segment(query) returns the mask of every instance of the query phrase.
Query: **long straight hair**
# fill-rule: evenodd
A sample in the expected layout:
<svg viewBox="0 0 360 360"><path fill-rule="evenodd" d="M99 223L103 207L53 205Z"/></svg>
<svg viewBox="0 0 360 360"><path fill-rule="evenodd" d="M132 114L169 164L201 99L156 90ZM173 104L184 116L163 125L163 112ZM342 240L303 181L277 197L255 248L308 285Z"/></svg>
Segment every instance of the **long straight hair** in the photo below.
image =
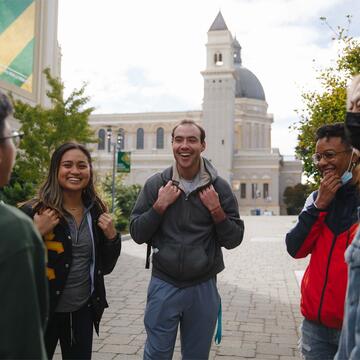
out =
<svg viewBox="0 0 360 360"><path fill-rule="evenodd" d="M63 191L58 181L58 174L61 160L63 156L67 151L75 149L80 150L87 158L90 169L90 178L86 187L82 192L82 199L84 203L93 202L97 204L103 212L107 212L107 207L98 195L95 189L93 175L92 161L90 153L83 145L73 142L68 142L63 144L55 150L51 157L50 166L47 178L40 188L38 193L38 197L31 201L33 207L38 213L48 208L55 210L62 216L64 216L63 199Z"/></svg>

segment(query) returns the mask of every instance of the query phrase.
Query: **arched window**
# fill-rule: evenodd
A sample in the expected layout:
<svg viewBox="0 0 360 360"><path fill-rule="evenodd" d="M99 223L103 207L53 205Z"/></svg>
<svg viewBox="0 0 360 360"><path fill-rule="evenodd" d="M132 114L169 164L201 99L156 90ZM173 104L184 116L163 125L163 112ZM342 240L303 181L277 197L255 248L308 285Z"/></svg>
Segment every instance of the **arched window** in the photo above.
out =
<svg viewBox="0 0 360 360"><path fill-rule="evenodd" d="M161 128L157 128L156 135L156 148L159 149L164 149L164 129L160 127Z"/></svg>
<svg viewBox="0 0 360 360"><path fill-rule="evenodd" d="M222 53L218 52L214 54L214 62L216 66L220 66L223 65Z"/></svg>
<svg viewBox="0 0 360 360"><path fill-rule="evenodd" d="M98 150L104 150L105 148L105 131L104 129L100 129L98 133Z"/></svg>
<svg viewBox="0 0 360 360"><path fill-rule="evenodd" d="M144 149L144 130L142 128L138 128L137 130L136 143L136 149Z"/></svg>
<svg viewBox="0 0 360 360"><path fill-rule="evenodd" d="M119 150L124 150L125 146L125 130L121 128L121 129L118 130L117 140L118 142L118 146Z"/></svg>

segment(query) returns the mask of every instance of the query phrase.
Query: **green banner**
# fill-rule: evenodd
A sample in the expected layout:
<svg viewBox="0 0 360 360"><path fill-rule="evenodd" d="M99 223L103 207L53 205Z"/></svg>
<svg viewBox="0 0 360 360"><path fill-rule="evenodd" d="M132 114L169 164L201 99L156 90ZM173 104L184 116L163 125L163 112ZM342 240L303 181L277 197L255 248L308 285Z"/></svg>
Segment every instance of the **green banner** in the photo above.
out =
<svg viewBox="0 0 360 360"><path fill-rule="evenodd" d="M131 153L129 152L124 152L118 151L117 156L117 172L126 173L130 173L131 163Z"/></svg>
<svg viewBox="0 0 360 360"><path fill-rule="evenodd" d="M0 0L0 80L19 87L31 93L33 90L33 70L34 58L35 38L36 0Z"/></svg>

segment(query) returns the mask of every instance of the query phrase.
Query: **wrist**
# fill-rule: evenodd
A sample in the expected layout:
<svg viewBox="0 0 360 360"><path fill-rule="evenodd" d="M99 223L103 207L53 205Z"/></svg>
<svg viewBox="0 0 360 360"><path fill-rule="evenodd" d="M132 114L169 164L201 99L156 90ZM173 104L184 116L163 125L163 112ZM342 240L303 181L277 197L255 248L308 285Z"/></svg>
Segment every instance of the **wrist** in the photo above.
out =
<svg viewBox="0 0 360 360"><path fill-rule="evenodd" d="M119 235L118 233L115 233L115 235L107 239L110 241L116 241L118 239Z"/></svg>
<svg viewBox="0 0 360 360"><path fill-rule="evenodd" d="M216 206L212 209L209 209L209 212L212 214L216 212L220 209L221 209L221 205L220 204Z"/></svg>
<svg viewBox="0 0 360 360"><path fill-rule="evenodd" d="M316 200L313 204L316 209L321 211L322 210L326 208L326 206L320 202L320 203L317 201Z"/></svg>
<svg viewBox="0 0 360 360"><path fill-rule="evenodd" d="M161 203L162 202L156 201L153 206L153 209L158 213L161 215L164 213L167 207L166 205Z"/></svg>

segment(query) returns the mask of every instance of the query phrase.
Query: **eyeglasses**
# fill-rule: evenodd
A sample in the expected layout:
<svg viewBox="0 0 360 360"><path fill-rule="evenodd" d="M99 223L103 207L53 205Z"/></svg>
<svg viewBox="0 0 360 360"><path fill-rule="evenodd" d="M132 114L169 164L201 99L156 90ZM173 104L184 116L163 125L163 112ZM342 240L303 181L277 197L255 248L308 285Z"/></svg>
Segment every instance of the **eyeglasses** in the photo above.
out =
<svg viewBox="0 0 360 360"><path fill-rule="evenodd" d="M2 137L0 138L0 142L7 139L12 139L13 142L16 147L18 147L20 143L20 140L23 138L24 134L20 132L16 131L12 131L10 136Z"/></svg>
<svg viewBox="0 0 360 360"><path fill-rule="evenodd" d="M315 165L318 165L322 158L323 158L327 161L332 161L337 155L342 153L351 152L352 150L353 149L349 149L342 151L338 152L331 150L326 151L322 153L316 153L312 155L312 159Z"/></svg>

